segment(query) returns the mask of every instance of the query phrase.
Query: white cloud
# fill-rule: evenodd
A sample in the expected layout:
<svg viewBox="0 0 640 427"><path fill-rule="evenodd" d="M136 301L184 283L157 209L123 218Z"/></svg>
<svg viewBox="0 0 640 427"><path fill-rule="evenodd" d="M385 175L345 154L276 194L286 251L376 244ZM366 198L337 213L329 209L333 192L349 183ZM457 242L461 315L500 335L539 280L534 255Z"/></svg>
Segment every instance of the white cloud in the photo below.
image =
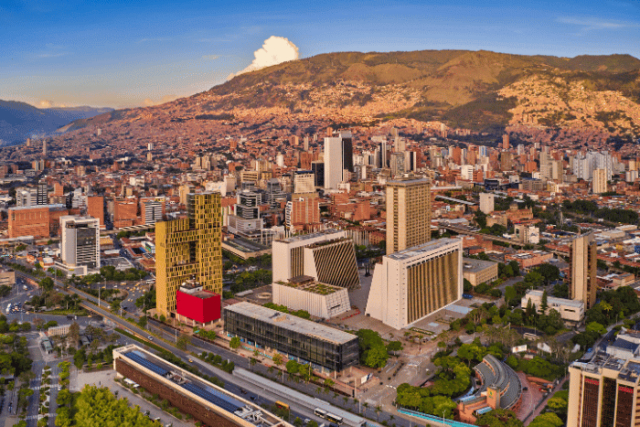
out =
<svg viewBox="0 0 640 427"><path fill-rule="evenodd" d="M204 60L215 60L219 58L219 55L203 55L202 58Z"/></svg>
<svg viewBox="0 0 640 427"><path fill-rule="evenodd" d="M286 38L277 36L272 36L263 42L262 47L254 52L254 60L249 66L234 75L239 75L245 73L258 70L267 67L279 64L285 62L299 59L299 50L297 46ZM233 74L228 77L233 78Z"/></svg>
<svg viewBox="0 0 640 427"><path fill-rule="evenodd" d="M557 20L557 22L565 24L579 26L583 32L598 30L616 30L626 28L638 27L640 24L629 22L610 20L604 20L597 18L562 17Z"/></svg>
<svg viewBox="0 0 640 427"><path fill-rule="evenodd" d="M53 101L49 100L41 100L39 104L38 105L39 108L50 108L54 106Z"/></svg>

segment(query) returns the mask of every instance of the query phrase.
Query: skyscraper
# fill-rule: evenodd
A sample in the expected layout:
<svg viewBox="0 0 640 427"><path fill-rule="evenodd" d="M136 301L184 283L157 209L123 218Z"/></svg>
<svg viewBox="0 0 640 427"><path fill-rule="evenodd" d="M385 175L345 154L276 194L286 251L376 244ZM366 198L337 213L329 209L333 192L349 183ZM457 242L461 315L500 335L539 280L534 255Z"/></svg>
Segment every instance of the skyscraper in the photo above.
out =
<svg viewBox="0 0 640 427"><path fill-rule="evenodd" d="M156 223L156 274L157 304L156 308L159 314L167 316L176 309L176 293L181 284L190 279L194 279L202 285L205 290L210 290L221 295L222 289L222 262L221 231L222 221L221 198L220 193L206 193L196 194L190 193L187 198L188 218Z"/></svg>
<svg viewBox="0 0 640 427"><path fill-rule="evenodd" d="M593 235L584 235L576 238L571 244L570 268L571 280L571 285L569 291L570 298L584 302L586 309L592 308L595 303L597 287L596 281L597 265L597 245L593 239Z"/></svg>
<svg viewBox="0 0 640 427"><path fill-rule="evenodd" d="M354 172L353 161L353 148L351 132L345 131L339 133L338 137L327 137L324 141L325 184L325 188L330 189L336 189L339 183L343 182L346 176L344 171Z"/></svg>
<svg viewBox="0 0 640 427"><path fill-rule="evenodd" d="M509 136L508 134L504 134L502 138L503 140L503 148L504 150L508 150L510 147Z"/></svg>
<svg viewBox="0 0 640 427"><path fill-rule="evenodd" d="M431 217L431 203L430 184L427 179L419 178L407 178L387 182L386 191L386 241L387 255L407 248L428 242L431 237L430 221Z"/></svg>

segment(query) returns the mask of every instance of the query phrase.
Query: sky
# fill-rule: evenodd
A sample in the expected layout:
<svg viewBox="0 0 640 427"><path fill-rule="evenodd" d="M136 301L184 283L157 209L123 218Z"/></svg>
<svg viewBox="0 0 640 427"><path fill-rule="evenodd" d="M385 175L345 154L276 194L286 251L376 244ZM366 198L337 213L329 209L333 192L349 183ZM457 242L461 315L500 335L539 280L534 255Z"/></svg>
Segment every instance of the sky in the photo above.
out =
<svg viewBox="0 0 640 427"><path fill-rule="evenodd" d="M24 101L39 107L88 105L120 108L155 104L207 90L241 71L259 68L261 64L337 51L404 51L430 49L453 49L486 50L518 54L542 54L570 57L583 54L627 53L640 58L640 0L498 1L367 1L353 2L346 0L298 1L144 0L0 0L0 99Z"/></svg>

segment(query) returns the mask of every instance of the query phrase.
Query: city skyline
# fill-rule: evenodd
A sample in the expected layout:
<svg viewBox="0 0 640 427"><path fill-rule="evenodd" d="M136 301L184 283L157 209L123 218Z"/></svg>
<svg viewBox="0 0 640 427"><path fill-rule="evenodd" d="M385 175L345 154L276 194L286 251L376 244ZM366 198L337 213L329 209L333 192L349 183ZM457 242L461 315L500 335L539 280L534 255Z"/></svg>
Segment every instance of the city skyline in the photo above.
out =
<svg viewBox="0 0 640 427"><path fill-rule="evenodd" d="M480 7L470 2L443 5L432 2L398 2L392 6L379 2L366 4L340 4L340 8L285 2L257 2L238 6L189 3L177 10L169 3L150 3L89 5L67 2L10 3L0 8L0 36L16 42L0 46L0 57L7 59L1 65L0 99L24 101L36 106L88 105L120 108L153 105L206 90L225 81L231 75L250 67L266 41L276 36L276 61L340 51L395 51L455 49L486 50L516 54L566 56L624 53L640 57L637 41L640 34L640 8L632 2L568 2L560 5L540 0L523 6L500 2ZM267 46L267 55L263 57L274 56Z"/></svg>

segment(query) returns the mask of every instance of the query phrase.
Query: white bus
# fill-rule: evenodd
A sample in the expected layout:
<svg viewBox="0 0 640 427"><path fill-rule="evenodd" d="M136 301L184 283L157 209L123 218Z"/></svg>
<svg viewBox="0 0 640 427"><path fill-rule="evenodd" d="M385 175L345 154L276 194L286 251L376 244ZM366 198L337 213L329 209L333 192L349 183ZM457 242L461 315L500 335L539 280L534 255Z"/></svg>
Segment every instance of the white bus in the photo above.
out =
<svg viewBox="0 0 640 427"><path fill-rule="evenodd" d="M326 419L329 421L338 425L341 425L343 422L343 418L333 414L329 413L326 414Z"/></svg>
<svg viewBox="0 0 640 427"><path fill-rule="evenodd" d="M325 418L327 414L327 412L319 408L315 408L314 410L314 414L319 417L321 418Z"/></svg>

